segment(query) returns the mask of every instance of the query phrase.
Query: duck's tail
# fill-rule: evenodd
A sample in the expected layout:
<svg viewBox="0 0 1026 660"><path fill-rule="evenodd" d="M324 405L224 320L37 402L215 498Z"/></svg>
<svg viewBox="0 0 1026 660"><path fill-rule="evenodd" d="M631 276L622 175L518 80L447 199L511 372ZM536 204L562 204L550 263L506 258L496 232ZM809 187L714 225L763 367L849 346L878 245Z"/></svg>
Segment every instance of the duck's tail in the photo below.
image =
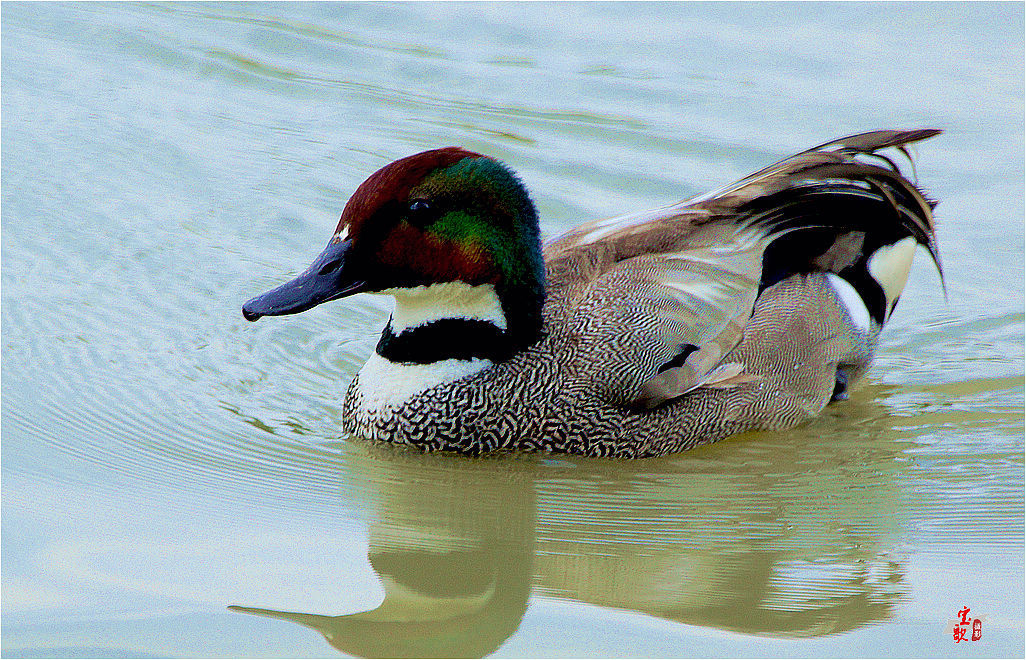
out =
<svg viewBox="0 0 1026 660"><path fill-rule="evenodd" d="M895 159L882 151L892 149L913 163L906 145L937 135L940 130L926 129L908 131L878 131L859 134L825 143L777 163L689 205L692 209L702 209L714 216L733 216L745 225L764 227L775 236L765 251L760 291L797 273L827 272L836 274L854 288L879 326L889 317L907 281L916 244L926 247L944 281L932 210L935 206L912 181L905 177Z"/></svg>

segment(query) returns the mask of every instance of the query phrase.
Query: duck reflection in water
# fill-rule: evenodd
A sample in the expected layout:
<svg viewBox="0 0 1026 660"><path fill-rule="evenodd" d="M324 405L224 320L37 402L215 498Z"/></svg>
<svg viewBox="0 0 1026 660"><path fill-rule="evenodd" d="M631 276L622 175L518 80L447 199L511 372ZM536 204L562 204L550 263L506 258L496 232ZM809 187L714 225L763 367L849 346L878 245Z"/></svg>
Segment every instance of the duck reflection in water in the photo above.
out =
<svg viewBox="0 0 1026 660"><path fill-rule="evenodd" d="M371 488L371 507L379 513L370 526L368 558L384 589L386 597L376 609L342 617L234 606L232 610L293 621L320 631L331 645L346 653L364 657L480 657L495 651L519 626L531 593L536 524L536 508L531 466L525 461L487 460L473 462L474 470L460 470L467 462L441 455L414 456L392 447L348 445L344 449L353 473L361 476L360 490Z"/></svg>
<svg viewBox="0 0 1026 660"><path fill-rule="evenodd" d="M824 420L847 428L835 435L821 425L803 432L759 435L681 457L624 463L576 459L548 460L537 456L468 461L456 457L407 453L393 448L347 443L343 449L356 491L370 493L375 517L370 526L368 557L387 594L379 608L342 617L233 605L235 611L289 620L320 631L331 645L346 653L368 657L479 657L495 651L520 625L532 594L639 612L673 621L759 635L802 637L835 634L887 619L905 591L902 562L893 549L900 544L902 444L865 421L861 438L851 432L850 420Z"/></svg>

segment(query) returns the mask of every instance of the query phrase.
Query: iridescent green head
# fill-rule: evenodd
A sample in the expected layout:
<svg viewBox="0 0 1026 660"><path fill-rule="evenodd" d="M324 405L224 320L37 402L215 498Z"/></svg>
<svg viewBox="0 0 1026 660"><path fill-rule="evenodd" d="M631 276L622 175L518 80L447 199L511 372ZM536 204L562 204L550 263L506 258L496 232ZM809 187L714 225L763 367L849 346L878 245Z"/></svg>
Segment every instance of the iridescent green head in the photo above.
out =
<svg viewBox="0 0 1026 660"><path fill-rule="evenodd" d="M333 238L312 266L295 280L246 303L244 315L252 321L261 316L297 313L320 303L361 292L387 291L453 282L494 286L513 333L533 341L540 330L542 301L544 296L544 272L536 211L522 182L505 166L492 158L454 147L428 151L395 161L370 176L355 192L344 209Z"/></svg>
<svg viewBox="0 0 1026 660"><path fill-rule="evenodd" d="M337 231L352 237L354 248L360 248L375 289L412 286L458 281L473 285L488 283L507 290L536 284L542 269L536 212L524 186L508 168L495 160L454 147L421 153L392 163L368 179L353 196L341 218Z"/></svg>

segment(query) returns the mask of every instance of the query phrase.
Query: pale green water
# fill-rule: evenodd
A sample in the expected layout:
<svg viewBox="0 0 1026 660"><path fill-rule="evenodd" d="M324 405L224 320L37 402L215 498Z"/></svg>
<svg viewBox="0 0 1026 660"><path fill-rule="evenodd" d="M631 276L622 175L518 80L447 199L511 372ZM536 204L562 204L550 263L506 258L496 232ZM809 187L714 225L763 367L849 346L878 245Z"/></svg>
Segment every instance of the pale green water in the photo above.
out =
<svg viewBox="0 0 1026 660"><path fill-rule="evenodd" d="M1018 656L1023 651L1023 5L203 5L4 5L2 9L2 642L4 655L334 656L340 653L535 656L843 655ZM388 311L386 299L363 296L293 317L247 324L238 311L243 300L296 273L322 248L351 190L383 163L426 148L456 144L497 156L518 170L536 198L547 235L585 220L662 205L726 183L791 153L841 135L869 129L924 126L947 130L917 149L919 182L936 198L949 300L921 254L868 385L798 431L746 435L678 456L628 463L541 456L477 460L389 451L339 437L338 396L371 349ZM982 640L954 645L951 629L963 605L984 622ZM229 605L274 610L276 619L228 609Z"/></svg>

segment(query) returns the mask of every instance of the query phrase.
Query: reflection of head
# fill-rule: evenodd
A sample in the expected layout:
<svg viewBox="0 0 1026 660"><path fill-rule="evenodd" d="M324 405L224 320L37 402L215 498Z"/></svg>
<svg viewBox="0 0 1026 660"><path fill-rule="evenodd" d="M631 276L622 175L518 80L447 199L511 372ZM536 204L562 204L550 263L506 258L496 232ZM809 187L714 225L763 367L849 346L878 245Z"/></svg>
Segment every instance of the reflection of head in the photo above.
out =
<svg viewBox="0 0 1026 660"><path fill-rule="evenodd" d="M344 616L325 616L252 608L232 608L238 611L290 620L318 630L335 647L346 653L366 657L479 657L493 652L519 627L531 589L536 507L532 480L521 474L534 462L479 460L405 454L388 449L362 448L348 454L363 478L376 485L370 504L379 514L371 523L368 557L384 588L385 598L375 610ZM402 478L394 479L398 470L407 470Z"/></svg>
<svg viewBox="0 0 1026 660"><path fill-rule="evenodd" d="M232 608L241 611L294 621L317 630L334 646L345 653L365 657L480 657L495 651L519 626L530 592L530 552L518 552L514 549L493 546L465 550L437 551L423 550L370 552L371 564L381 578L386 595L379 608L366 612L336 617L248 608Z"/></svg>

